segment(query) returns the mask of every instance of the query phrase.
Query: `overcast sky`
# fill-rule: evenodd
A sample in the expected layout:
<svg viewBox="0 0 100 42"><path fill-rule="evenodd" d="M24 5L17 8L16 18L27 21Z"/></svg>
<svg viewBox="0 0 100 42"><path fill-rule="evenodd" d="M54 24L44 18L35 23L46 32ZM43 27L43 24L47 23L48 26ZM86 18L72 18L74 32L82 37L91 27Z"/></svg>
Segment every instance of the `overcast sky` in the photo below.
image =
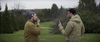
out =
<svg viewBox="0 0 100 42"><path fill-rule="evenodd" d="M59 9L62 5L64 8L69 8L70 6L70 8L78 6L79 2L78 4L79 0L0 0L1 5L2 9L0 10L4 11L6 2L8 6L9 11L10 9L14 9L11 7L15 4L13 3L17 3L19 2L24 6L26 7L23 9L40 9L47 8L51 8L53 3L55 3L58 7ZM100 0L96 0L97 4L98 2L99 4Z"/></svg>

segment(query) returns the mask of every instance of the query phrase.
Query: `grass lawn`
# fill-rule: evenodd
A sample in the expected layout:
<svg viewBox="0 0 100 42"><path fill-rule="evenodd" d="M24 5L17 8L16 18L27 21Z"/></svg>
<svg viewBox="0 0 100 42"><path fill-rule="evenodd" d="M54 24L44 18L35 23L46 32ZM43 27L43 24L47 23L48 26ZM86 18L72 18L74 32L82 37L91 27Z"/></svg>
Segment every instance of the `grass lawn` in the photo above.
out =
<svg viewBox="0 0 100 42"><path fill-rule="evenodd" d="M59 34L53 35L48 32L51 30L46 29L42 29L41 34L40 36L39 34L40 40L40 42L65 42L65 37L63 35ZM0 42L24 42L24 30L20 30L16 32L15 32L12 34L0 34Z"/></svg>
<svg viewBox="0 0 100 42"><path fill-rule="evenodd" d="M57 34L53 35L49 33L51 31L47 29L43 29L42 27L41 32L40 36L39 34L40 42L65 42L65 36L61 35L62 34ZM0 42L24 42L24 30L20 30L16 32L15 32L12 34L0 34ZM81 39L81 42L100 42L100 34L84 34ZM46 23L46 26L47 27L49 27L49 25L47 25L52 23L52 21L50 22L48 22L44 23L46 22L42 23L41 24L42 26L44 26L44 28ZM45 25L43 25L42 24L44 24Z"/></svg>
<svg viewBox="0 0 100 42"><path fill-rule="evenodd" d="M56 24L52 22L54 21L49 21L51 22L44 22L40 23L40 26L43 27L49 27L54 24Z"/></svg>
<svg viewBox="0 0 100 42"><path fill-rule="evenodd" d="M58 34L54 35L49 33L51 31L47 29L42 29L41 35L39 36L40 38L40 42L65 42L65 36L61 35L62 34Z"/></svg>
<svg viewBox="0 0 100 42"><path fill-rule="evenodd" d="M41 35L39 35L40 39L40 42L65 42L65 36L61 35L62 34L57 34L53 35L48 32L51 30L46 29L42 29ZM0 34L0 42L24 42L24 37L23 33L24 35L24 30L20 30L16 32L15 32L12 34ZM84 34L81 39L81 42L100 42L100 34Z"/></svg>
<svg viewBox="0 0 100 42"><path fill-rule="evenodd" d="M81 38L81 42L100 42L100 34L84 34Z"/></svg>
<svg viewBox="0 0 100 42"><path fill-rule="evenodd" d="M23 33L24 35L24 30L20 30L16 32L15 32L12 34L0 34L0 42L24 42L24 37Z"/></svg>

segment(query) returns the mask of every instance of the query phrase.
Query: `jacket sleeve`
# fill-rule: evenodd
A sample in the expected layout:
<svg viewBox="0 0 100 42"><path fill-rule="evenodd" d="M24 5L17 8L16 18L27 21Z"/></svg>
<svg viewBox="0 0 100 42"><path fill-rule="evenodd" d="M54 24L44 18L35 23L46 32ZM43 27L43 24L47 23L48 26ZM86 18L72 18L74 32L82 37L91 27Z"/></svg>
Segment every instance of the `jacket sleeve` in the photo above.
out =
<svg viewBox="0 0 100 42"><path fill-rule="evenodd" d="M68 36L71 31L72 31L71 25L68 21L68 23L64 31L64 28L62 26L59 28L62 34L66 36Z"/></svg>
<svg viewBox="0 0 100 42"><path fill-rule="evenodd" d="M85 29L84 24L81 29L81 36L85 33Z"/></svg>
<svg viewBox="0 0 100 42"><path fill-rule="evenodd" d="M37 35L39 35L41 33L41 29L40 25L34 26L36 25L32 25L31 24L30 29L29 31L34 34Z"/></svg>

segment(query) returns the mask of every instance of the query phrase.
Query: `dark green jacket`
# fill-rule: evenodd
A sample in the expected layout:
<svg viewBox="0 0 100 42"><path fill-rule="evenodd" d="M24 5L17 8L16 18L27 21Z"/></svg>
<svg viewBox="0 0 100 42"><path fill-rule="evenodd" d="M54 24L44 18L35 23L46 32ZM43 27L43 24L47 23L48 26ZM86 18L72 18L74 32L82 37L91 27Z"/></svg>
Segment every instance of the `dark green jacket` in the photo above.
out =
<svg viewBox="0 0 100 42"><path fill-rule="evenodd" d="M25 25L24 30L24 36L25 42L40 42L38 34L39 36L41 32L41 27L39 25L35 26L35 25L32 21L28 20Z"/></svg>

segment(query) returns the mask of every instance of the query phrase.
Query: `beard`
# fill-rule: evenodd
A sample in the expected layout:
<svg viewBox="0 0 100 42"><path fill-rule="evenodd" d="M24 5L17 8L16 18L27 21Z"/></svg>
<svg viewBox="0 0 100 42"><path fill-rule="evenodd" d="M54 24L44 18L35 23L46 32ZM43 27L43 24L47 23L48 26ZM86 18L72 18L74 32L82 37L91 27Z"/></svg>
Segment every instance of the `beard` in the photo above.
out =
<svg viewBox="0 0 100 42"><path fill-rule="evenodd" d="M71 16L68 16L69 19L71 19Z"/></svg>
<svg viewBox="0 0 100 42"><path fill-rule="evenodd" d="M38 21L33 19L33 23L36 24L34 23Z"/></svg>
<svg viewBox="0 0 100 42"><path fill-rule="evenodd" d="M33 22L37 22L37 20L33 20Z"/></svg>
<svg viewBox="0 0 100 42"><path fill-rule="evenodd" d="M71 17L68 18L71 19Z"/></svg>

